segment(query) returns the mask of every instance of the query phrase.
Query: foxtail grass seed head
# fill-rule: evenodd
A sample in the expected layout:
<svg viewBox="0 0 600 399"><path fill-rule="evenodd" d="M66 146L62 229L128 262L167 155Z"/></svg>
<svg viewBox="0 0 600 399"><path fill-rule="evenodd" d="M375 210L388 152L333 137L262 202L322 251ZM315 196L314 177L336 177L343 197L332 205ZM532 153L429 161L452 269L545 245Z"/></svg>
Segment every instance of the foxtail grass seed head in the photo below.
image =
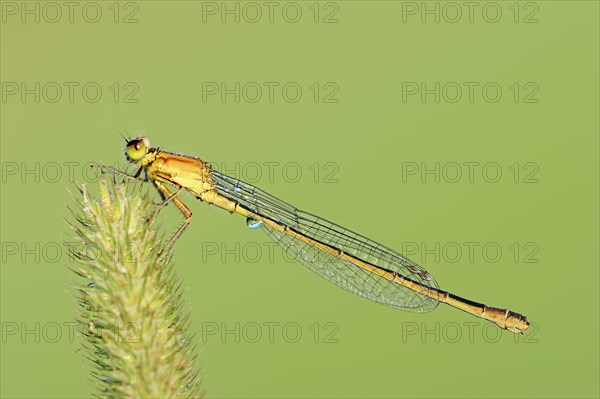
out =
<svg viewBox="0 0 600 399"><path fill-rule="evenodd" d="M87 187L78 187L80 194L76 196L77 206L71 212L74 218L67 221L75 236L77 244L69 246L74 262L69 266L77 274L74 285L79 306L76 314L83 339L84 355L91 363L91 374L96 396L108 398L157 398L196 397L200 394L196 348L191 342L189 308L183 303L179 277L174 272L171 252L162 252L166 239L156 226L156 204L147 189L137 184L124 184L108 183L102 178L99 183L99 194L93 195Z"/></svg>

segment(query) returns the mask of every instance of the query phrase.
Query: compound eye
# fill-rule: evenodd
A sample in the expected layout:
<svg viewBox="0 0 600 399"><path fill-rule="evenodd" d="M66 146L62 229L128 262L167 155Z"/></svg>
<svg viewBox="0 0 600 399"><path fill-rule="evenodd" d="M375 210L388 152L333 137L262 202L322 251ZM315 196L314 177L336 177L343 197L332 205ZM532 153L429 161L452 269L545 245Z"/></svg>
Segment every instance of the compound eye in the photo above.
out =
<svg viewBox="0 0 600 399"><path fill-rule="evenodd" d="M134 138L127 143L126 148L125 154L129 161L134 162L140 161L147 153L147 144L143 138Z"/></svg>

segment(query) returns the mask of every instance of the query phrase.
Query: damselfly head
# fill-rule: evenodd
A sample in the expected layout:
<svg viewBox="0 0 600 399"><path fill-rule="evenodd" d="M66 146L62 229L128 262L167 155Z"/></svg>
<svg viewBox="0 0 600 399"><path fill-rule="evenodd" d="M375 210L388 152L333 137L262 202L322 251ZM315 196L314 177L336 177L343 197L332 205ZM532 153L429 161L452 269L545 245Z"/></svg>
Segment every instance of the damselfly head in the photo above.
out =
<svg viewBox="0 0 600 399"><path fill-rule="evenodd" d="M150 147L148 137L137 137L128 141L126 145L125 154L129 162L136 163L143 159L147 153Z"/></svg>

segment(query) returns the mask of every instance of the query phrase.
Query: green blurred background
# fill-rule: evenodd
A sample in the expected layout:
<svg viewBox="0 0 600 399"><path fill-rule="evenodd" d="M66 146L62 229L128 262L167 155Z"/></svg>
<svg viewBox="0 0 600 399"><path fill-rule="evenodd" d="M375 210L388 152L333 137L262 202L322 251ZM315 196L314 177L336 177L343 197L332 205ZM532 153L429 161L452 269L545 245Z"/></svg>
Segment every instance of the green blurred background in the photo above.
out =
<svg viewBox="0 0 600 399"><path fill-rule="evenodd" d="M196 217L176 248L176 261L192 311L207 397L599 397L598 119L598 3L593 1L479 2L474 3L367 1L230 2L160 1L75 3L2 2L1 42L2 265L1 270L1 397L88 397L87 366L78 350L81 336L70 334L76 306L70 288L69 260L60 242L71 239L63 219L75 181L93 183L84 166L90 162L123 163L123 141L119 134L143 132L160 148L198 156L302 208L337 222L411 256L435 276L441 287L464 297L525 313L534 324L524 336L516 336L444 305L428 315L400 312L346 293L281 255L261 232L247 230L243 220L187 197ZM172 229L181 221L176 213L167 209L164 220Z"/></svg>

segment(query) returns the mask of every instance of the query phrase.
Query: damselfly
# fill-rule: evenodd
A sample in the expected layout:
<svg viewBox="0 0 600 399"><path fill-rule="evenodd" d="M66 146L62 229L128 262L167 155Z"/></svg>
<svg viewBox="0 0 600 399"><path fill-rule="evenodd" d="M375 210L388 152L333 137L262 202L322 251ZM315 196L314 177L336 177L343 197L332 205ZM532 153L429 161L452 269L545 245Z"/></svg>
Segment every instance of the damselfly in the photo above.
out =
<svg viewBox="0 0 600 399"><path fill-rule="evenodd" d="M132 179L139 179L144 171L146 178L156 186L164 200L162 206L172 201L186 219L170 240L171 244L179 237L191 221L192 212L177 195L184 189L200 200L245 217L247 225L252 228L259 228L297 260L322 277L345 289L358 295L389 306L413 312L427 312L432 310L440 303L444 303L478 317L492 322L501 328L517 333L527 330L529 323L526 316L507 309L491 307L465 299L440 289L432 276L419 265L397 252L341 226L309 213L302 211L250 184L223 174L214 169L210 165L198 158L167 152L151 147L146 136L127 140L125 153L127 160L139 167L135 175L130 175L113 167L98 165L101 169L120 174Z"/></svg>

